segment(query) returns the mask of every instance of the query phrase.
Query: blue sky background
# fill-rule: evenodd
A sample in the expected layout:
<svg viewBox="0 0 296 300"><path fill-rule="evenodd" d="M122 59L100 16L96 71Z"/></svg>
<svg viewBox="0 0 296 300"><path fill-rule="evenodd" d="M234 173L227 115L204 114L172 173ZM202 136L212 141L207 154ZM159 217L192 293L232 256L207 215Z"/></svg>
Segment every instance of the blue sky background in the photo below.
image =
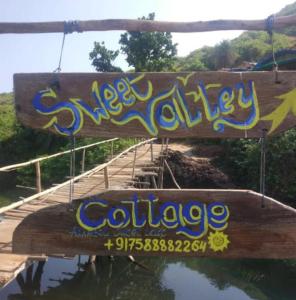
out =
<svg viewBox="0 0 296 300"><path fill-rule="evenodd" d="M24 22L78 20L117 18L128 18L135 19L141 16L146 16L151 12L156 12L156 20L177 21L193 21L219 19L262 19L279 10L288 4L293 3L293 0L272 1L268 0L251 0L247 1L233 0L209 0L203 1L195 0L72 0L0 0L0 22ZM12 91L13 87L12 77L14 73L43 72L51 72L57 68L62 38L62 33L56 34L12 34L0 35L0 92L7 92ZM118 41L122 31L110 31L108 32L74 33L66 37L62 67L62 72L90 72L94 71L89 59L89 52L93 49L93 41L105 41L107 48L114 49L119 49ZM239 35L239 31L224 32L173 34L174 42L178 43L178 55L183 56L204 45L213 45L224 39L231 39ZM124 69L129 68L121 54L116 63Z"/></svg>

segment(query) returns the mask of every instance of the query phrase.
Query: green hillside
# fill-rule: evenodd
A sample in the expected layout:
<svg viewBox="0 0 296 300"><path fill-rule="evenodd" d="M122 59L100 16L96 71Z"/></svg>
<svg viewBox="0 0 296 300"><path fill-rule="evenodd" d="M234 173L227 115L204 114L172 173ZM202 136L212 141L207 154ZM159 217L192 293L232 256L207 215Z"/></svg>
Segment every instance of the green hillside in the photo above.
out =
<svg viewBox="0 0 296 300"><path fill-rule="evenodd" d="M5 140L13 136L15 132L15 127L16 121L14 108L13 101L13 97L12 93L4 93L0 94L0 142Z"/></svg>
<svg viewBox="0 0 296 300"><path fill-rule="evenodd" d="M275 15L279 16L286 16L296 14L296 2L293 3L286 6L282 9ZM296 26L291 26L291 27L283 29L284 30L277 31L290 36L296 36Z"/></svg>
<svg viewBox="0 0 296 300"><path fill-rule="evenodd" d="M272 52L269 34L266 32L261 31L255 32L248 31L243 33L238 37L232 40L225 40L212 47L206 46L202 48L195 50L185 57L178 57L176 60L175 69L178 71L188 71L211 70L218 70L222 68L233 68L240 67L245 62L256 62ZM275 51L293 47L295 43L295 37L288 36L280 33L274 33L274 47Z"/></svg>

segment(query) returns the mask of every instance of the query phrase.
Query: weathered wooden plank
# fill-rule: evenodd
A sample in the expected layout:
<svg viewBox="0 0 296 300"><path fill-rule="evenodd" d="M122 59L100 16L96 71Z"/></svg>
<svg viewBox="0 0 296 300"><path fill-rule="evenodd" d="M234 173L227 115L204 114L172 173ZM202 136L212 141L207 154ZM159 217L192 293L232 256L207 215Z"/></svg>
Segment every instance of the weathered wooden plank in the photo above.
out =
<svg viewBox="0 0 296 300"><path fill-rule="evenodd" d="M209 137L222 138L231 137L236 138L247 137L254 138L262 136L265 129L270 134L282 132L296 125L296 108L294 99L296 95L295 83L296 79L296 72L278 72L277 83L275 83L275 72L252 72L240 73L218 72L174 73L123 73L58 74L59 88L52 85L56 75L46 73L38 74L15 74L14 79L14 85L17 116L24 125L66 135L112 137L141 137L148 136L171 137Z"/></svg>
<svg viewBox="0 0 296 300"><path fill-rule="evenodd" d="M72 209L67 205L63 204L41 210L29 216L16 228L13 238L13 252L24 254L57 254L64 253L68 255L84 254L113 255L174 255L234 258L289 258L296 257L296 210L280 203L270 198L265 198L264 209L261 205L262 195L251 191L241 190L118 190L99 194L82 200L74 200Z"/></svg>
<svg viewBox="0 0 296 300"><path fill-rule="evenodd" d="M20 255L4 254L1 253L0 256L0 271L3 272L12 272L19 268L22 264L23 265L26 260L27 257L25 256Z"/></svg>

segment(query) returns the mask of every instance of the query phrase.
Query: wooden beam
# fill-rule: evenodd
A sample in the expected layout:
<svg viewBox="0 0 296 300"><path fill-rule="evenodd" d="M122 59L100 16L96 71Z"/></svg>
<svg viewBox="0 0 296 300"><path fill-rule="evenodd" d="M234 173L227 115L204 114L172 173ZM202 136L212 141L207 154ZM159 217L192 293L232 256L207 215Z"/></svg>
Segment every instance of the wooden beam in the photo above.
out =
<svg viewBox="0 0 296 300"><path fill-rule="evenodd" d="M91 20L83 21L65 22L61 21L55 22L18 22L0 22L0 34L17 33L21 34L30 33L43 33L66 32L101 31L119 30L134 31L146 31L150 32L154 31L165 32L202 32L228 30L266 30L266 19L260 20L215 20L207 21L185 22L176 22L158 21L144 20L122 19L107 19L103 20ZM296 18L295 14L290 16L285 16L275 17L273 28L276 29L280 29L295 25L296 23Z"/></svg>
<svg viewBox="0 0 296 300"><path fill-rule="evenodd" d="M15 229L13 237L13 252L21 254L38 254L42 253L47 255L65 253L72 255L82 254L89 255L157 255L166 256L171 255L216 257L225 258L296 258L296 210L265 196L265 208L261 204L262 195L251 191L243 190L147 190L112 190L86 198L73 201L74 210L69 210L69 204L62 204L43 209L26 217L19 226Z"/></svg>
<svg viewBox="0 0 296 300"><path fill-rule="evenodd" d="M108 137L148 137L152 136L182 138L186 137L215 138L260 138L266 129L270 135L282 132L296 125L296 110L295 105L296 89L294 85L296 81L296 72L286 71L277 73L277 77L274 72L251 72L241 73L219 72L171 73L121 73L59 74L60 90L46 89L51 84L53 77L52 73L38 74L15 74L14 79L14 85L17 116L24 125L45 130L64 135ZM118 89L119 82L125 90L125 97Z"/></svg>

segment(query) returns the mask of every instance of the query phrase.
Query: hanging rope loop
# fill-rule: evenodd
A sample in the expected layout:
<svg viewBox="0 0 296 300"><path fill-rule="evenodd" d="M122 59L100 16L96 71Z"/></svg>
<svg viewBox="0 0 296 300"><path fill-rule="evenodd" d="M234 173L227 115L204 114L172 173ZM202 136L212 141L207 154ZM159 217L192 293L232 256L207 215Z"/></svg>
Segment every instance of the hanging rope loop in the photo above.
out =
<svg viewBox="0 0 296 300"><path fill-rule="evenodd" d="M65 41L66 35L66 33L63 34L63 35L61 47L59 59L58 63L58 67L52 72L56 73L60 73L61 71L61 67L63 54Z"/></svg>
<svg viewBox="0 0 296 300"><path fill-rule="evenodd" d="M63 55L65 42L66 36L68 34L70 34L74 32L78 32L81 33L82 31L80 27L80 25L78 21L65 21L64 24L64 31L61 45L60 54L57 68L52 72L56 74L55 75L50 85L50 87L60 90L59 73L60 73L62 68L61 69Z"/></svg>

